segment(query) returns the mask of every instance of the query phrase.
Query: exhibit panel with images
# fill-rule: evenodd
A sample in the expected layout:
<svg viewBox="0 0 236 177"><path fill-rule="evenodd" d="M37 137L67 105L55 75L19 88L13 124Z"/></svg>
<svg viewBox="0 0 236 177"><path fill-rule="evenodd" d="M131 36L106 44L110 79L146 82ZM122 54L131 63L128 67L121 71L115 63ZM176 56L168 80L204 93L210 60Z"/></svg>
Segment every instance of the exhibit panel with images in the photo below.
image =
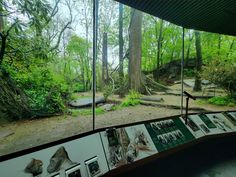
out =
<svg viewBox="0 0 236 177"><path fill-rule="evenodd" d="M236 112L224 112L223 114L235 127L236 125Z"/></svg>
<svg viewBox="0 0 236 177"><path fill-rule="evenodd" d="M4 173L4 177L23 177L40 176L45 177L47 176L52 177L52 176L56 177L60 176L61 177L89 177L86 166L85 162L93 157L97 156L97 163L99 163L99 170L101 174L107 172L108 168L101 141L99 133L97 133L65 143L49 148L45 149L32 153L13 159L2 162L1 161L0 170L2 176ZM14 167L14 170L11 168Z"/></svg>
<svg viewBox="0 0 236 177"><path fill-rule="evenodd" d="M205 127L203 127L203 130L205 130L205 133L209 135L210 134L219 134L223 133L232 132L233 130L232 124L229 122L223 114L213 113L211 114L200 114L198 115L200 118L204 123L208 129L207 131Z"/></svg>
<svg viewBox="0 0 236 177"><path fill-rule="evenodd" d="M192 134L186 127L182 121L181 122L180 118L172 118L174 119L170 119L153 122L145 124L146 127L158 151L162 151L170 149L182 144L186 143L195 139L195 138Z"/></svg>
<svg viewBox="0 0 236 177"><path fill-rule="evenodd" d="M207 115L211 120L217 127L219 131L219 133L221 133L234 132L236 129L236 128L232 122L228 119L221 113L214 113L210 114L207 114Z"/></svg>
<svg viewBox="0 0 236 177"><path fill-rule="evenodd" d="M131 163L137 160L147 157L156 153L157 153L157 151L153 142L151 138L144 125L142 125L144 124L127 127L115 129L109 129L103 132L101 132L102 141L104 145L105 152L107 156L110 169L113 169L126 164Z"/></svg>
<svg viewBox="0 0 236 177"><path fill-rule="evenodd" d="M197 115L189 115L187 121L187 125L185 124L189 131L193 134L195 138L199 138L204 136L204 134L202 130L200 129L199 124L198 124L194 121L197 121L198 117ZM185 120L184 119L180 117L181 120L184 124L185 122Z"/></svg>

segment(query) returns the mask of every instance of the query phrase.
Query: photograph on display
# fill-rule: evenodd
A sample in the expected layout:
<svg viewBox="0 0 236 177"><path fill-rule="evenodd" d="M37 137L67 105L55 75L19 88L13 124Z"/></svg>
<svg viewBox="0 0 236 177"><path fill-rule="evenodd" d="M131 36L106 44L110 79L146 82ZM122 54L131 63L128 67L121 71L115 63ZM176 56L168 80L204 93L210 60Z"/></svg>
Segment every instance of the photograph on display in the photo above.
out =
<svg viewBox="0 0 236 177"><path fill-rule="evenodd" d="M33 158L30 162L26 167L24 171L25 173L29 173L32 174L33 177L36 177L42 174L43 172L43 162L41 160L35 159Z"/></svg>
<svg viewBox="0 0 236 177"><path fill-rule="evenodd" d="M108 159L109 165L111 169L121 166L128 163L132 163L132 162L149 156L153 154L157 153L155 146L144 125L135 125L137 126L125 127L127 128L111 129L107 130L107 131L102 133L102 138L105 148Z"/></svg>
<svg viewBox="0 0 236 177"><path fill-rule="evenodd" d="M81 177L80 166L81 165L76 165L78 166L75 166L71 168L66 170L65 173L66 177Z"/></svg>
<svg viewBox="0 0 236 177"><path fill-rule="evenodd" d="M195 138L193 135L187 128L184 124L179 118L174 118L176 119L172 119L162 120L145 124L146 127L158 151L163 151L177 146L180 144L181 144L194 140ZM192 128L196 129L196 127L194 127Z"/></svg>
<svg viewBox="0 0 236 177"><path fill-rule="evenodd" d="M210 131L205 124L201 124L199 125L203 131L207 134L211 133L210 132Z"/></svg>
<svg viewBox="0 0 236 177"><path fill-rule="evenodd" d="M213 115L212 118L213 121L217 127L219 129L225 132L231 131L233 130L231 126L228 122L227 120L226 120L222 117L218 115Z"/></svg>
<svg viewBox="0 0 236 177"><path fill-rule="evenodd" d="M210 113L212 114L207 114L207 115L213 122L217 127L218 131L217 133L221 133L224 132L222 133L226 132L225 133L234 131L236 128L230 120L228 119L227 118L224 114L220 113Z"/></svg>
<svg viewBox="0 0 236 177"><path fill-rule="evenodd" d="M195 121L194 123L191 117L188 117L187 121L187 125L190 127L193 132L199 131L200 130L198 126L197 125L196 123L195 125Z"/></svg>
<svg viewBox="0 0 236 177"><path fill-rule="evenodd" d="M187 125L184 123L186 122L185 118L180 117L181 120L186 126L195 137L195 138L199 138L203 136L204 136L204 132L200 127L199 125L203 122L201 120L198 116L194 115L189 115L187 121Z"/></svg>
<svg viewBox="0 0 236 177"><path fill-rule="evenodd" d="M89 176L90 177L96 177L101 175L101 172L98 160L98 157L95 157L85 162L87 171Z"/></svg>
<svg viewBox="0 0 236 177"><path fill-rule="evenodd" d="M208 115L203 114L199 114L201 115L198 115L203 122L204 122L209 129L217 128L215 124L209 119L210 118L206 116Z"/></svg>
<svg viewBox="0 0 236 177"><path fill-rule="evenodd" d="M227 119L235 126L236 126L236 112L225 112L224 114Z"/></svg>
<svg viewBox="0 0 236 177"><path fill-rule="evenodd" d="M48 164L47 171L49 174L52 173L59 171L62 169L63 169L67 168L76 164L76 163L71 161L69 157L67 152L63 146L59 148L50 159L49 166Z"/></svg>

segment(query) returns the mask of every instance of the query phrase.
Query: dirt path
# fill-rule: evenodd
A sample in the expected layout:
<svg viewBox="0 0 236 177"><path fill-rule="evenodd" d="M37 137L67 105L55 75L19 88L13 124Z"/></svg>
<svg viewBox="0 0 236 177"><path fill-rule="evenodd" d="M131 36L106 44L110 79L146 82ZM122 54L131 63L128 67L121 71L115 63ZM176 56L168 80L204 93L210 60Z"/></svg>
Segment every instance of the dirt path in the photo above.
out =
<svg viewBox="0 0 236 177"><path fill-rule="evenodd" d="M77 134L88 131L92 130L92 116L74 117L70 117L58 116L60 117L55 117L36 120L28 121L22 121L14 123L6 124L2 127L0 127L0 132L9 131L15 132L10 136L0 139L0 155L6 154L35 146L57 140ZM150 107L139 105L134 107L129 107L118 110L105 113L96 117L96 128L106 127L109 126L129 123L158 118L180 114L180 110L175 110L163 108Z"/></svg>
<svg viewBox="0 0 236 177"><path fill-rule="evenodd" d="M6 154L50 142L92 130L92 116L79 116L75 117L69 116L57 116L59 117L54 117L28 121L20 121L12 123L0 124L0 156ZM164 102L156 103L161 105L149 106L140 105L133 107L127 107L113 111L107 112L101 115L96 115L96 128L99 128L124 124L165 117L176 115L180 115L180 109L170 109L165 107L165 105L169 105L180 106L180 97L171 95L164 95L161 93L158 95L153 96L155 97L164 98ZM209 111L219 111L236 110L236 107L215 106L207 104L201 105L194 101L190 100L190 108L193 107L203 108ZM174 86L177 88L173 88L178 92L179 86ZM1 137L1 135L10 135L5 137ZM202 93L196 93L200 95ZM185 104L185 98L184 100L184 106ZM184 88L187 90L189 88Z"/></svg>

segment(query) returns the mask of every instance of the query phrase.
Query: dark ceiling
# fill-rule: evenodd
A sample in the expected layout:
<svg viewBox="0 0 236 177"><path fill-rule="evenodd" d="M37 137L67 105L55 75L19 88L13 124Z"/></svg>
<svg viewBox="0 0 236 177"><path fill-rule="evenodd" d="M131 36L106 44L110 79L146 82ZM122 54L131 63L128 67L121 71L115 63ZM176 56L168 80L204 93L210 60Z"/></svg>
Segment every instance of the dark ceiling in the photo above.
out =
<svg viewBox="0 0 236 177"><path fill-rule="evenodd" d="M186 28L193 29L210 32L236 36L236 0L115 0L117 1L155 16L175 24Z"/></svg>

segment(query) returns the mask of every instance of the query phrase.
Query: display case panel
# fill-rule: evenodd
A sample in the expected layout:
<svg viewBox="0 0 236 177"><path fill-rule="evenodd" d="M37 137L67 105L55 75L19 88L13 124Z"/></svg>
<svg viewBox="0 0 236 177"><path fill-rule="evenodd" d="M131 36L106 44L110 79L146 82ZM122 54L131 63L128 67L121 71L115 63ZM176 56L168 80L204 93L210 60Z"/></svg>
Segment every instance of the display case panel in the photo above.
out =
<svg viewBox="0 0 236 177"><path fill-rule="evenodd" d="M139 125L115 129L112 129L102 132L101 131L101 135L104 146L105 151L107 156L108 162L110 169L113 169L118 167L144 158L154 154L158 152L157 151L153 142L146 128L143 124Z"/></svg>
<svg viewBox="0 0 236 177"><path fill-rule="evenodd" d="M70 177L76 177L81 175L83 177L89 177L87 171L86 166L84 162L92 157L96 156L99 160L99 168L101 173L105 173L108 171L108 167L99 133L94 134L90 135L71 141L55 146L35 152L9 160L0 163L0 168L1 176L8 177L28 177L41 175L42 177L51 176ZM14 170L11 168L14 167Z"/></svg>
<svg viewBox="0 0 236 177"><path fill-rule="evenodd" d="M186 143L195 139L195 138L180 119L181 118L172 118L174 119L170 119L153 122L145 124L146 127L158 151L162 151L170 149L182 144Z"/></svg>
<svg viewBox="0 0 236 177"><path fill-rule="evenodd" d="M236 112L224 112L223 114L235 127L236 125Z"/></svg>
<svg viewBox="0 0 236 177"><path fill-rule="evenodd" d="M220 133L225 133L232 132L236 130L236 128L232 122L228 119L221 113L214 113L210 114L207 114L207 115L217 127Z"/></svg>
<svg viewBox="0 0 236 177"><path fill-rule="evenodd" d="M186 126L190 132L194 135L195 138L199 138L204 136L204 132L203 131L199 126L200 125L196 123L196 121L198 117L197 115L189 115L187 121L187 126ZM181 116L180 119L184 124L185 122L185 121Z"/></svg>

